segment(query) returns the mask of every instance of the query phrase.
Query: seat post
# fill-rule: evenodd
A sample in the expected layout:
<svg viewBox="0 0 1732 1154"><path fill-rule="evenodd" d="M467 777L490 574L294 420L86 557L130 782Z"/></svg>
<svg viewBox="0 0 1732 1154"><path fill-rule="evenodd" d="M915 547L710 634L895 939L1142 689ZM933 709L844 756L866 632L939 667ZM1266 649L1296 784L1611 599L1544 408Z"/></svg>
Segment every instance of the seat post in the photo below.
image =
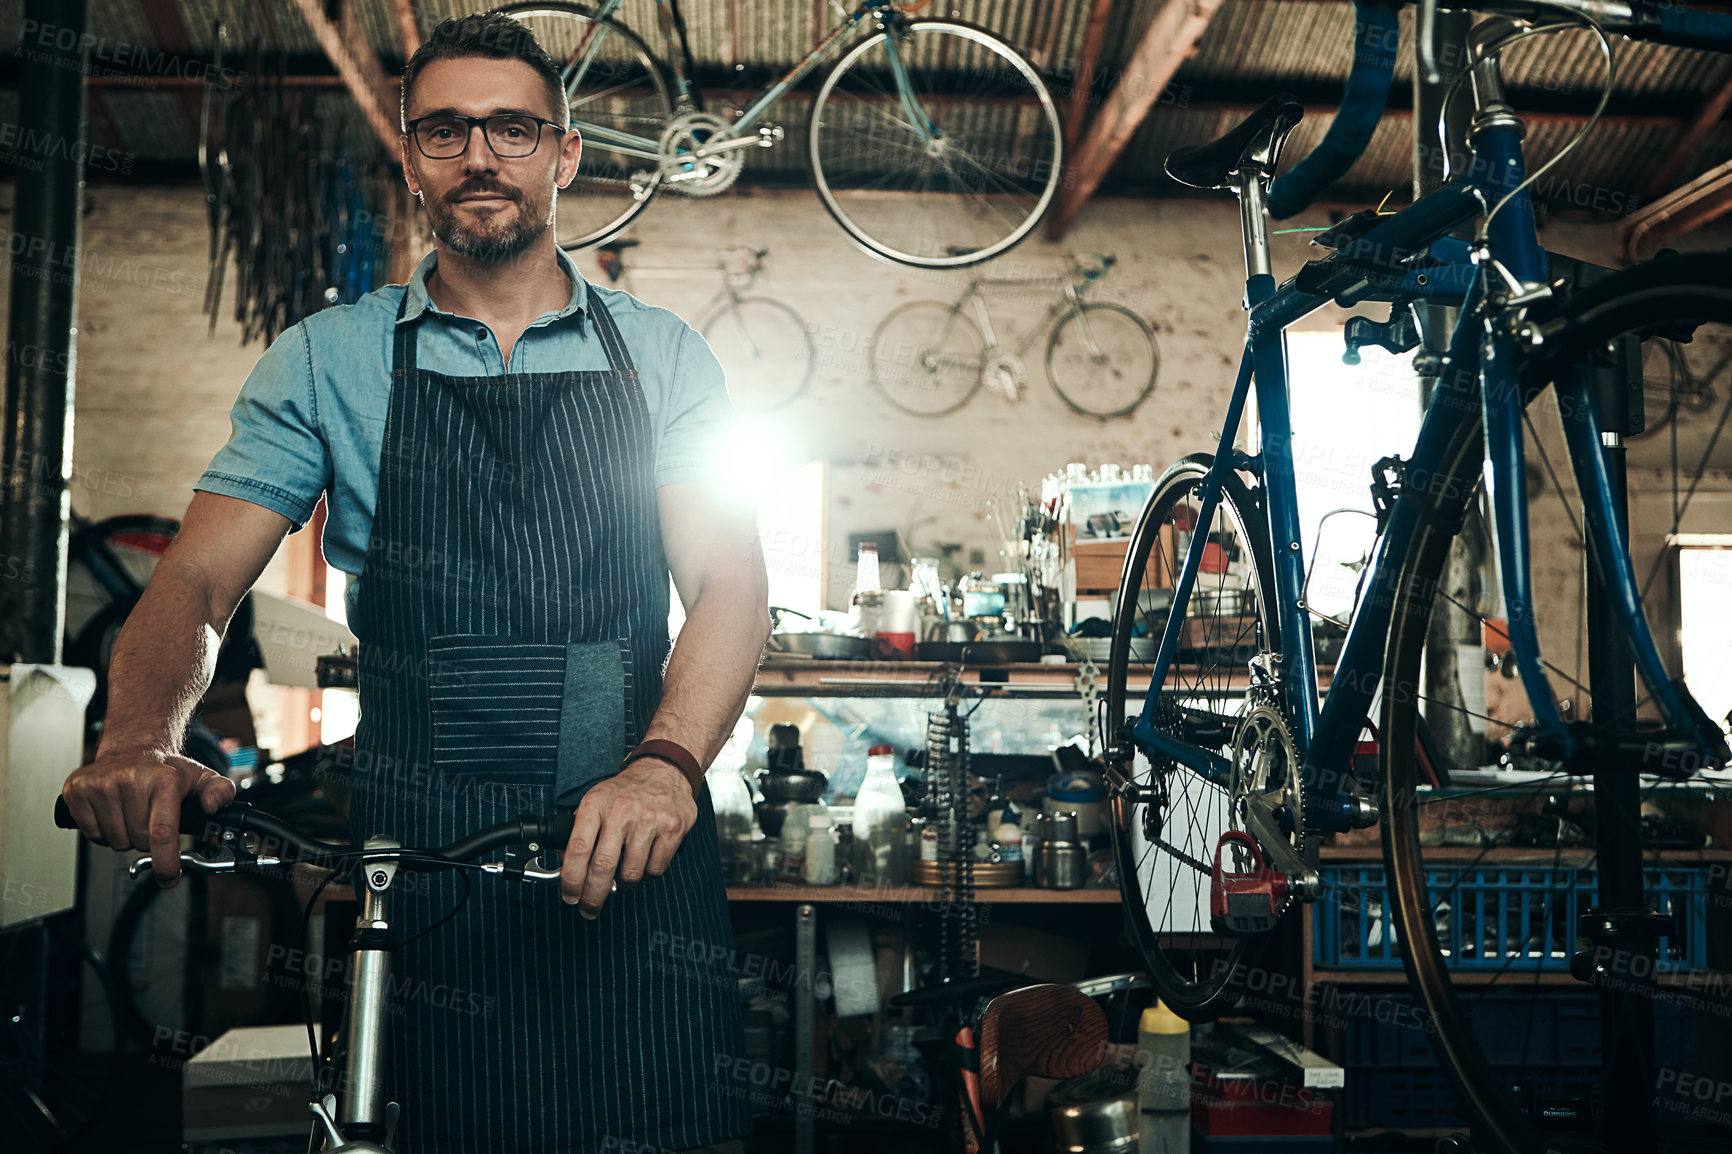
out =
<svg viewBox="0 0 1732 1154"><path fill-rule="evenodd" d="M1260 275L1272 275L1272 270L1264 177L1258 168L1249 165L1238 170L1234 175L1240 202L1247 278Z"/></svg>

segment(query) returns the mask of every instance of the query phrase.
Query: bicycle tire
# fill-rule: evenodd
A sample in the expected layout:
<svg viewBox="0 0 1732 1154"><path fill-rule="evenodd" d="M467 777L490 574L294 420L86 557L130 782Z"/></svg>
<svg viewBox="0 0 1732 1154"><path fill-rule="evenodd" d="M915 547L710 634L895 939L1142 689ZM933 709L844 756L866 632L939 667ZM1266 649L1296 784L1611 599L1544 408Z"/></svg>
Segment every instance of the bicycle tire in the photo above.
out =
<svg viewBox="0 0 1732 1154"><path fill-rule="evenodd" d="M1437 931L1441 906L1432 903L1419 827L1423 775L1413 754L1421 694L1388 691L1388 686L1416 686L1439 581L1458 530L1449 530L1474 500L1484 458L1482 423L1477 416L1464 422L1445 452L1431 493L1454 496L1420 521L1401 563L1384 666L1380 753L1383 774L1382 841L1390 920L1410 986L1431 1029L1433 1048L1487 1152L1529 1154L1547 1149L1546 1140L1521 1109L1508 1084L1488 1060L1458 993ZM1687 257L1617 273L1563 304L1546 340L1546 361L1538 365L1540 377L1577 362L1625 332L1663 333L1684 318L1698 318L1705 323L1732 324L1732 287L1723 268ZM1527 387L1533 393L1537 379L1530 374Z"/></svg>
<svg viewBox="0 0 1732 1154"><path fill-rule="evenodd" d="M885 398L898 409L912 416L934 418L952 414L967 404L984 383L986 345L978 325L955 304L922 300L907 302L887 315L874 332L869 357L871 379ZM926 404L915 403L922 392L943 389ZM920 384L922 372L937 382L934 386ZM946 355L946 346L952 342L960 343Z"/></svg>
<svg viewBox="0 0 1732 1154"><path fill-rule="evenodd" d="M791 306L767 296L728 298L704 319L699 329L727 373L730 397L741 412L763 412L784 407L804 393L813 377L816 350L808 325ZM761 387L748 386L745 382L766 379ZM756 319L746 316L749 309Z"/></svg>
<svg viewBox="0 0 1732 1154"><path fill-rule="evenodd" d="M653 161L625 157L586 137L577 175L570 186L557 195L556 242L568 252L591 248L617 237L647 208L661 186L661 171ZM641 38L629 28L610 18L598 23L620 43L616 54L604 59L611 67L608 84L592 85L595 64L579 86L566 79L574 128L590 122L658 140L675 107L664 69ZM560 0L530 0L499 9L502 13L527 24L565 76L564 62L590 26L597 24L593 8ZM643 176L641 196L632 189L632 179ZM610 102L602 112L594 107L604 101ZM600 153L600 164L589 158Z"/></svg>
<svg viewBox="0 0 1732 1154"><path fill-rule="evenodd" d="M1191 1021L1210 1021L1232 1007L1235 985L1247 952L1262 942L1260 937L1215 938L1208 930L1208 889L1197 863L1212 863L1219 831L1239 824L1217 810L1227 791L1184 768L1170 764L1161 772L1168 797L1176 782L1186 798L1185 832L1199 834L1195 844L1182 846L1160 839L1192 860L1189 865L1172 853L1152 855L1151 820L1159 819L1163 834L1179 804L1153 815L1151 804L1114 793L1110 827L1127 922L1162 1001ZM1106 749L1117 771L1129 782L1154 788L1158 767L1129 739L1127 710L1136 710L1127 699L1134 632L1144 614L1145 588L1170 587L1184 554L1176 549L1175 510L1204 481L1213 457L1195 453L1170 466L1150 493L1127 549L1122 581L1114 607L1112 641L1106 674ZM1226 650L1216 673L1199 664L1191 676L1177 662L1163 688L1162 698L1208 693L1218 696L1227 688L1226 668L1247 657L1246 642L1257 652L1279 652L1279 624L1262 590L1273 588L1268 529L1262 504L1239 475L1228 473L1216 518L1228 523L1245 555L1246 575L1253 579L1253 635L1215 636L1207 620L1223 616L1198 612L1202 644L1188 652ZM1213 747L1229 744L1235 725L1200 709L1188 709L1175 700L1160 725L1190 725L1189 740L1201 735L1203 724L1227 731L1226 742L1207 741ZM1190 870L1174 877L1191 880L1190 917L1167 921L1175 906L1176 882L1160 894L1160 864L1165 856ZM1203 587L1213 575L1200 571L1185 611L1204 608ZM1217 576L1215 593L1220 594L1229 575L1225 570ZM1193 935L1208 935L1213 941L1187 947ZM1151 914L1152 904L1165 900L1164 913ZM1149 577L1151 557L1158 568L1152 584ZM1221 542L1223 561L1233 542ZM1147 767L1146 774L1136 768L1139 757ZM1210 799L1201 806L1192 797Z"/></svg>
<svg viewBox="0 0 1732 1154"><path fill-rule="evenodd" d="M1048 379L1055 393L1076 413L1102 421L1131 416L1154 391L1161 359L1151 326L1133 310L1112 302L1084 302L1054 325L1047 344L1046 365ZM1086 342L1080 334L1068 341L1083 355L1076 369L1085 370L1092 363L1095 372L1108 379L1091 386L1085 381L1073 381L1068 388L1060 382L1059 360L1062 346L1068 354L1067 333L1074 324L1090 326ZM1105 395L1099 403L1084 403L1091 392ZM1137 341L1147 354L1147 371L1145 375ZM1087 352L1089 342L1094 344L1100 356Z"/></svg>
<svg viewBox="0 0 1732 1154"><path fill-rule="evenodd" d="M1019 243L1038 224L1060 184L1063 157L1062 132L1055 102L1035 68L1015 49L984 28L954 20L912 20L862 39L841 58L823 81L814 100L808 134L808 148L816 190L827 211L863 250L890 262L924 268L962 268L992 259ZM892 34L899 36L910 79L962 78L981 84L978 93L934 93L921 103L931 118L940 106L952 131L915 146L902 135L918 131L882 108L887 104L900 109L899 97L872 73L887 74L881 50ZM1010 139L970 99L1033 101ZM931 191L939 199L913 208L884 180L900 171L912 177L910 191ZM987 142L986 162L1003 161L1010 173L997 172L958 143L973 138ZM990 182L1001 205L970 189ZM859 85L859 94L837 91L843 84Z"/></svg>

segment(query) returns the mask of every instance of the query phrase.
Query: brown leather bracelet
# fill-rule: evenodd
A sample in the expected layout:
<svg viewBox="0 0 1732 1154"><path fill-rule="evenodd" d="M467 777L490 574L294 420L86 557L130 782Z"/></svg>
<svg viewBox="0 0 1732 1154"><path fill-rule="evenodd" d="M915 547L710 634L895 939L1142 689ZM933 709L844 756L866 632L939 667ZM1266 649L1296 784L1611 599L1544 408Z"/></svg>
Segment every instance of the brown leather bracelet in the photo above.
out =
<svg viewBox="0 0 1732 1154"><path fill-rule="evenodd" d="M700 790L704 777L704 771L698 760L689 750L677 743L666 739L649 739L639 743L621 762L621 770L638 759L653 757L667 761L675 766L688 781L695 795Z"/></svg>

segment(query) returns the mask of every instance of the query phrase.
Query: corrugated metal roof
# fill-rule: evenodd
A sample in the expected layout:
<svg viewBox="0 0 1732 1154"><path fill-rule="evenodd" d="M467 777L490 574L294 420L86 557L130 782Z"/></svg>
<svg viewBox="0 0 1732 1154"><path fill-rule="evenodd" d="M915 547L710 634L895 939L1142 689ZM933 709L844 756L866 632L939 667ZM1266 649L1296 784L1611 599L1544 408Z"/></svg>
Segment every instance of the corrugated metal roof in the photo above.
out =
<svg viewBox="0 0 1732 1154"><path fill-rule="evenodd" d="M1161 175L1161 160L1173 147L1202 141L1230 126L1235 112L1285 88L1314 105L1333 104L1350 62L1353 10L1345 0L1226 0L1161 101L1156 104L1113 170L1111 184L1156 195L1189 195ZM1610 122L1559 167L1557 177L1635 193L1643 189L1648 176L1707 96L1732 79L1732 58L1618 40L1618 74L1612 114L1670 117L1670 122ZM691 51L706 84L740 90L759 87L797 64L839 17L828 0L681 0ZM230 67L243 67L248 45L272 46L312 67L323 67L321 52L293 0L89 0L89 29L107 44L160 52L158 25L183 25L195 56L208 60L215 49L214 27L222 22ZM986 26L1016 45L1067 89L1077 70L1092 0L930 0L920 16L951 16ZM1591 35L1573 32L1537 38L1507 52L1505 74L1517 106L1557 113L1586 112L1597 98L1604 67ZM195 142L170 91L109 86L101 93L108 124L125 139L112 144L150 160L190 160ZM1394 115L1381 125L1371 148L1336 192L1340 197L1361 197L1408 186L1410 119ZM774 113L787 135L779 147L750 154L745 179L779 182L804 178L807 105L796 96ZM1122 0L1111 7L1099 67L1107 78L1122 73L1143 32L1166 0ZM402 60L392 0L351 0L359 27L389 68ZM619 17L660 49L655 0L625 0ZM1531 155L1549 156L1573 132L1571 125L1541 118L1531 126ZM0 0L0 54L18 52L23 0ZM473 11L486 0L416 0L423 29L440 19ZM1711 132L1682 176L1687 177L1727 158L1728 129ZM1308 152L1326 125L1327 110L1299 127L1287 152L1290 159ZM1404 106L1411 74L1410 54L1403 52L1393 103ZM978 121L1010 133L1010 112L983 107ZM1409 44L1413 14L1409 8L1400 16Z"/></svg>

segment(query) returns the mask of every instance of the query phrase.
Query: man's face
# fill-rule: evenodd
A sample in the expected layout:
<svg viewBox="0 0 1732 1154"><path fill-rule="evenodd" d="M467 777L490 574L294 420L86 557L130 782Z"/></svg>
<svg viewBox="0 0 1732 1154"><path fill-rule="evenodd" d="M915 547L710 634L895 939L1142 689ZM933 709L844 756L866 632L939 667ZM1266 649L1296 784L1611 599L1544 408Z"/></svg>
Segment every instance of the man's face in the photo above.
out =
<svg viewBox="0 0 1732 1154"><path fill-rule="evenodd" d="M519 158L500 158L479 130L471 131L465 151L449 159L429 159L408 136L401 140L405 177L412 192L421 197L436 236L453 252L479 262L502 263L527 250L553 223L556 188L564 188L575 175L581 144L578 134L542 126L539 144L531 155ZM510 112L525 113L551 121L559 120L541 76L521 60L466 57L431 61L414 80L408 111L409 122L436 113L478 117Z"/></svg>

